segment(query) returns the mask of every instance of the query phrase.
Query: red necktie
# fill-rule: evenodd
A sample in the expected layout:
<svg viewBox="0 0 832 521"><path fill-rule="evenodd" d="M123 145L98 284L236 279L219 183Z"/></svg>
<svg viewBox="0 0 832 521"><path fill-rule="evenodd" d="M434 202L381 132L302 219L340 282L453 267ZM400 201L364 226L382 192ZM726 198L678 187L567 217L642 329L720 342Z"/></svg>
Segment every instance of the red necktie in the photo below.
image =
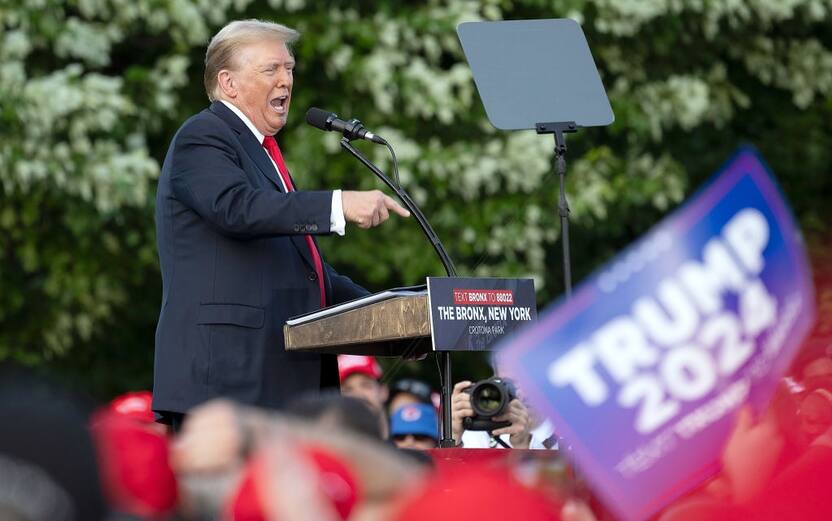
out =
<svg viewBox="0 0 832 521"><path fill-rule="evenodd" d="M283 181L288 192L294 192L294 187L285 164L280 150L274 137L272 136L265 136L263 145L267 152L278 168L278 172ZM304 236L312 257L319 285L320 295L321 307L326 307L326 294L325 290L323 269L321 256L310 234Z"/></svg>

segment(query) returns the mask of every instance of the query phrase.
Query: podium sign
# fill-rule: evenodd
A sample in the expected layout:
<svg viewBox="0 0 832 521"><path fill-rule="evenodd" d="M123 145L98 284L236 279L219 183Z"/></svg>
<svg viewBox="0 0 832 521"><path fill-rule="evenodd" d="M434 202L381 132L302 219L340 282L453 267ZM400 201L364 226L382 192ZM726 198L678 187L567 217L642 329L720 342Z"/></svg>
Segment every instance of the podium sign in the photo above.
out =
<svg viewBox="0 0 832 521"><path fill-rule="evenodd" d="M477 351L488 350L493 344L537 318L537 313L533 280L529 279L438 277L428 277L427 282L431 327L434 351Z"/></svg>
<svg viewBox="0 0 832 521"><path fill-rule="evenodd" d="M759 412L767 403L814 320L816 304L801 234L774 182L754 150L742 149L708 187L582 284L572 299L555 306L535 325L512 337L496 355L505 375L516 378L538 412L549 418L571 448L574 460L608 504L625 520L645 519L719 470L721 449L733 427L736 411L746 403Z"/></svg>

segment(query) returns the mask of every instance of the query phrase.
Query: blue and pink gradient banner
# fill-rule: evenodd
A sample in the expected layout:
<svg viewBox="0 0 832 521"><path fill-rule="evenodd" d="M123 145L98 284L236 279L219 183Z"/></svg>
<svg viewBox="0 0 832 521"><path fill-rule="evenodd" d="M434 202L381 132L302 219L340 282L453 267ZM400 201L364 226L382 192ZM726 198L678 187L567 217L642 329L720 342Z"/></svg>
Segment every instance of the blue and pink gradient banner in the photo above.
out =
<svg viewBox="0 0 832 521"><path fill-rule="evenodd" d="M810 271L799 230L770 173L754 150L744 148L692 199L581 284L570 301L563 300L544 312L538 322L502 343L496 356L503 373L516 379L535 409L550 419L571 450L571 457L599 494L618 515L627 520L645 519L719 470L721 450L733 426L737 410L746 403L756 411L764 407L814 321L815 304Z"/></svg>

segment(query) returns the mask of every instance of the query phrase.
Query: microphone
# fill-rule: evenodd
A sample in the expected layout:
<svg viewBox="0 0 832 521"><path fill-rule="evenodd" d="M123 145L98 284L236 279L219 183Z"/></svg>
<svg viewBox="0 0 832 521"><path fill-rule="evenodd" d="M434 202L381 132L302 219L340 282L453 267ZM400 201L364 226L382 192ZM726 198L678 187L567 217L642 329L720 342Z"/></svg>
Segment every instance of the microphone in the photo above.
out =
<svg viewBox="0 0 832 521"><path fill-rule="evenodd" d="M358 119L350 119L348 122L338 118L337 114L313 107L306 112L306 122L312 126L325 131L340 131L348 140L365 139L380 144L385 144L385 140L369 131L368 131Z"/></svg>

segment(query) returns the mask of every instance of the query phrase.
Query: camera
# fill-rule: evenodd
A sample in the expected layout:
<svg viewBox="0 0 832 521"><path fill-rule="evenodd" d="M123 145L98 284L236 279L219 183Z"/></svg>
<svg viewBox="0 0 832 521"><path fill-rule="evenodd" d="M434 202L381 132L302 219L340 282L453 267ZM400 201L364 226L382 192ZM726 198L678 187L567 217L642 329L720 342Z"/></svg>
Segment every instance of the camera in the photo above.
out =
<svg viewBox="0 0 832 521"><path fill-rule="evenodd" d="M490 431L511 425L510 421L494 421L493 417L502 415L508 410L509 404L517 395L515 386L510 380L497 377L493 377L480 381L462 390L471 395L471 404L474 412L474 416L463 418L463 429L474 431Z"/></svg>

